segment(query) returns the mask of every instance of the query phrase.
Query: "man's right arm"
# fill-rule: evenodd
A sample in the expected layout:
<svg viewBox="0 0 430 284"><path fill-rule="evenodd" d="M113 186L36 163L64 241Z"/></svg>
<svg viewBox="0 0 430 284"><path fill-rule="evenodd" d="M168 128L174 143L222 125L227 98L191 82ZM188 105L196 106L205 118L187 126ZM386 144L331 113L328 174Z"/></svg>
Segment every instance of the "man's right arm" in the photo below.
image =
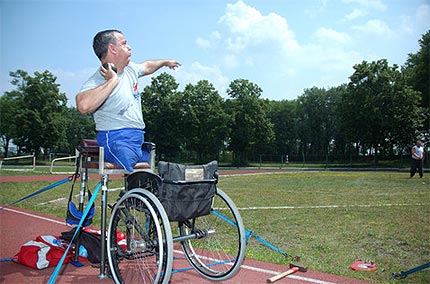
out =
<svg viewBox="0 0 430 284"><path fill-rule="evenodd" d="M113 72L102 73L106 80L104 83L97 87L83 91L79 92L76 96L76 104L78 111L82 114L86 114L95 112L105 101L109 96L118 84L119 80L118 76Z"/></svg>

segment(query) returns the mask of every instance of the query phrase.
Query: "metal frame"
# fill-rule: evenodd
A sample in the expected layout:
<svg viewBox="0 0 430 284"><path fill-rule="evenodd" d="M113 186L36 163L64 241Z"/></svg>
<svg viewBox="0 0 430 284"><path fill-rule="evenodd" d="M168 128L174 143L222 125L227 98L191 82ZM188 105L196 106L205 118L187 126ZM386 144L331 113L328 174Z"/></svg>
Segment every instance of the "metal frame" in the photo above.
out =
<svg viewBox="0 0 430 284"><path fill-rule="evenodd" d="M84 196L89 172L98 173L101 177L101 232L106 234L106 221L107 211L108 189L108 178L109 174L130 174L125 169L117 168L112 169L104 167L106 164L104 158L104 147L98 146L94 139L92 146L81 146L81 152L80 171L82 175L81 178L81 184L80 197L79 210L83 209ZM145 142L143 146L150 150L149 153L149 164L150 168L138 169L141 170L153 173L155 169L155 144L150 142ZM102 236L101 241L101 254L100 271L98 277L100 279L109 278L106 274L106 259L105 261L106 240ZM98 168L88 167L96 162L91 159L93 158L97 158ZM77 258L76 254L75 258Z"/></svg>

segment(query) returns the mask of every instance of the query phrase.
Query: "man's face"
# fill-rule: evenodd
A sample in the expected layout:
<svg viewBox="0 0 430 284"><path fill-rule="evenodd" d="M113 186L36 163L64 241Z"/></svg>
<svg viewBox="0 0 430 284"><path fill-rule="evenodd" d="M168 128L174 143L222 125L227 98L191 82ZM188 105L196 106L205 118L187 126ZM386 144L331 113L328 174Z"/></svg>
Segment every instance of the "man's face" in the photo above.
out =
<svg viewBox="0 0 430 284"><path fill-rule="evenodd" d="M417 143L416 143L419 148L421 145L421 141L417 141Z"/></svg>
<svg viewBox="0 0 430 284"><path fill-rule="evenodd" d="M114 49L116 53L115 55L119 62L123 64L125 67L130 62L131 52L131 48L128 44L123 34L119 33L115 33L116 39L117 37L117 42L114 46Z"/></svg>

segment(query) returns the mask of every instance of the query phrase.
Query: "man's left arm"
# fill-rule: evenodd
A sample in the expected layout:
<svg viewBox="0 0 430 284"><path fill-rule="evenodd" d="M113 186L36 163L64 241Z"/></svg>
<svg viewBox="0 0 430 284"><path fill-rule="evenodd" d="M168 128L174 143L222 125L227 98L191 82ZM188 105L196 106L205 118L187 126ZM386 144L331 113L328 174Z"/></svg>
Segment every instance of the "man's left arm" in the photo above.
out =
<svg viewBox="0 0 430 284"><path fill-rule="evenodd" d="M178 61L172 60L150 60L142 63L141 64L144 68L145 72L144 75L149 75L155 72L159 69L163 67L168 67L171 69L175 69L181 65Z"/></svg>

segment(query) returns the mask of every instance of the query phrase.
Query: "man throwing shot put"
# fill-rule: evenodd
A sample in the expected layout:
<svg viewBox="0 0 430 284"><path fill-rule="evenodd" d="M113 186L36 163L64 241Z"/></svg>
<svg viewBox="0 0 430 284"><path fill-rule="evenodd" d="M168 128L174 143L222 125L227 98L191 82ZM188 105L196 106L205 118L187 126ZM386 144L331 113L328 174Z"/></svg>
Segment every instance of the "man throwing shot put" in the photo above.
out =
<svg viewBox="0 0 430 284"><path fill-rule="evenodd" d="M144 131L145 125L142 114L140 94L138 88L138 79L143 76L151 74L163 67L174 69L180 66L180 63L174 60L151 60L139 64L130 61L131 48L120 30L105 30L96 34L93 40L93 50L101 62L101 66L83 85L80 91L76 96L76 103L78 111L83 114L92 113L95 121L98 145L105 147L105 160L122 167L129 172L133 172L133 166L139 162L148 162L148 153L142 151L141 147L144 141Z"/></svg>

